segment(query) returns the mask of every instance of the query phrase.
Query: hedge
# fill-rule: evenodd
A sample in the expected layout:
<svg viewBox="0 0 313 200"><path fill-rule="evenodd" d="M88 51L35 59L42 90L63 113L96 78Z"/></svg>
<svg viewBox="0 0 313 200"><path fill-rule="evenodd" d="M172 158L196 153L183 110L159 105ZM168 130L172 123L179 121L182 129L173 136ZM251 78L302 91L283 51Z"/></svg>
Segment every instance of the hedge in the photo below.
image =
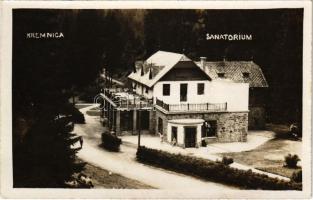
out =
<svg viewBox="0 0 313 200"><path fill-rule="evenodd" d="M225 165L229 165L233 163L233 161L234 163L233 158L225 157L226 156L223 157L221 162Z"/></svg>
<svg viewBox="0 0 313 200"><path fill-rule="evenodd" d="M302 190L302 184L291 181L286 181L275 178L268 177L267 175L255 173L250 170L242 170L230 167L220 162L216 162L194 157L187 156L179 154L173 154L159 150L151 149L141 146L137 151L136 155L138 161L144 163L163 168L185 174L195 176L201 178L205 180L214 181L222 183L231 185L238 186L245 189L256 189L279 190Z"/></svg>
<svg viewBox="0 0 313 200"><path fill-rule="evenodd" d="M300 171L293 172L291 179L292 180L296 182L302 182L302 170L298 170Z"/></svg>
<svg viewBox="0 0 313 200"><path fill-rule="evenodd" d="M120 148L120 145L122 142L123 141L119 138L107 132L103 132L105 133L102 133L101 137L102 143L102 147L103 147L108 150L118 152Z"/></svg>

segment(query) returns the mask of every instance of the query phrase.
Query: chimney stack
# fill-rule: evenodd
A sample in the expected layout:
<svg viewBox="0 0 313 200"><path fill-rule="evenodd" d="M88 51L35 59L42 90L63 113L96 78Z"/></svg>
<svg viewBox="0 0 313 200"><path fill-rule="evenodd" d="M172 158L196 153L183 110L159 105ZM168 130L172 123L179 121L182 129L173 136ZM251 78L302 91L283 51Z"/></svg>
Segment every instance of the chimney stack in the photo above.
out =
<svg viewBox="0 0 313 200"><path fill-rule="evenodd" d="M205 69L205 63L207 58L205 57L200 57L200 65L203 70Z"/></svg>

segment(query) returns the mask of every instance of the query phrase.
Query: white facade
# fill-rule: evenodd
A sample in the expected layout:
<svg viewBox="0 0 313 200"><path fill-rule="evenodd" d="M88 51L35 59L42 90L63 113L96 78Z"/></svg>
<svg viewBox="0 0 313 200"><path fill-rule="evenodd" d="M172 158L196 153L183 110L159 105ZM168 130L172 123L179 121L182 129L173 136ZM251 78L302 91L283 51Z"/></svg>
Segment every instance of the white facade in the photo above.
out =
<svg viewBox="0 0 313 200"><path fill-rule="evenodd" d="M133 88L135 88L136 95L137 94L142 95L146 98L148 99L152 99L153 97L153 89L150 88L139 83L137 83L133 82L132 84Z"/></svg>
<svg viewBox="0 0 313 200"><path fill-rule="evenodd" d="M153 96L163 101L168 104L192 103L206 103L208 102L209 88L209 81L160 81L155 84L153 92ZM187 84L187 101L185 102L180 102L180 84ZM163 84L170 84L170 95L168 96L163 96ZM204 94L200 95L197 94L197 87L198 83L203 83L205 84L204 89Z"/></svg>
<svg viewBox="0 0 313 200"><path fill-rule="evenodd" d="M227 80L214 80L212 81L160 81L156 83L153 89L153 97L163 101L168 104L184 104L189 103L193 104L210 103L227 103L227 111L248 111L249 89L249 83L237 83ZM187 88L187 101L181 102L180 99L180 84L188 84ZM163 94L163 84L170 84L170 96L164 96ZM198 95L198 83L204 83L204 94Z"/></svg>

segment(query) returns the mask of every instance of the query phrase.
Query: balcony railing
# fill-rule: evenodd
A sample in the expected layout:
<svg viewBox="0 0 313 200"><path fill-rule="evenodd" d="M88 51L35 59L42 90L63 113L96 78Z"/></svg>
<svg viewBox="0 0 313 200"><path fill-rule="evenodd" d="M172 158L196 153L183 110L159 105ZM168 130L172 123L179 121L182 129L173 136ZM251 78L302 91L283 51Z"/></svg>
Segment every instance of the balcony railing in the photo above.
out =
<svg viewBox="0 0 313 200"><path fill-rule="evenodd" d="M103 94L106 98L108 103L113 104L114 104L114 107L121 109L139 109L143 108L144 109L153 108L153 100L144 98L144 97L133 94L127 95L126 97L117 95L115 94L117 93L113 92L105 90L103 93Z"/></svg>
<svg viewBox="0 0 313 200"><path fill-rule="evenodd" d="M227 109L227 103L213 103L215 104L209 103L191 104L192 103L180 104L168 104L156 98L156 104L167 111L175 112L184 111L202 111L217 112L226 111Z"/></svg>
<svg viewBox="0 0 313 200"><path fill-rule="evenodd" d="M153 107L153 103L152 99L150 100L151 99L139 100L139 98L136 102L136 100L124 100L122 99L116 102L116 103L119 108L136 109L144 108L148 108Z"/></svg>

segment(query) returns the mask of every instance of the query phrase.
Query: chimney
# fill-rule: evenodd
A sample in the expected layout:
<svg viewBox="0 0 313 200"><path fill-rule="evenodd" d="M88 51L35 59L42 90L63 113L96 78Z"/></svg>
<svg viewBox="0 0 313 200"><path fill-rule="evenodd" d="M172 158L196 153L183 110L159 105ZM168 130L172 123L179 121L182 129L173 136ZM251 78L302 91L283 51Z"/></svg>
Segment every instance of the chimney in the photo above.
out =
<svg viewBox="0 0 313 200"><path fill-rule="evenodd" d="M205 63L207 58L205 57L200 57L200 65L203 70L204 70L205 66Z"/></svg>
<svg viewBox="0 0 313 200"><path fill-rule="evenodd" d="M149 79L151 80L153 78L152 74L152 70L150 65L149 72Z"/></svg>
<svg viewBox="0 0 313 200"><path fill-rule="evenodd" d="M144 74L144 68L142 64L141 66L141 76L145 75Z"/></svg>

